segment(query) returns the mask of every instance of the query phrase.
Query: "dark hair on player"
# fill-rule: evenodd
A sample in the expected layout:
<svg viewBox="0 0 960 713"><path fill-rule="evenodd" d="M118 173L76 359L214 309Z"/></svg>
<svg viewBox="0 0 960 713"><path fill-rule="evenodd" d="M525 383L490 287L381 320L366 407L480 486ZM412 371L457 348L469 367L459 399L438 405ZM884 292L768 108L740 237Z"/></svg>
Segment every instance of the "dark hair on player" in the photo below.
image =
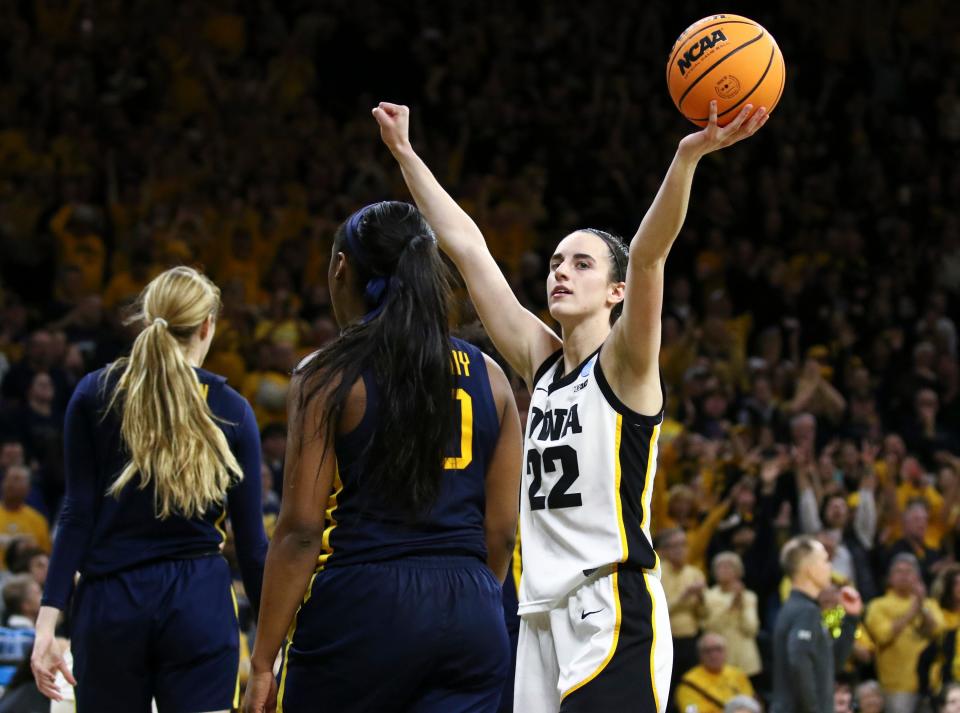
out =
<svg viewBox="0 0 960 713"><path fill-rule="evenodd" d="M403 509L414 518L432 505L439 492L445 457L453 435L455 377L451 368L451 347L448 320L450 273L439 253L433 231L417 208L407 203L390 201L370 205L355 214L336 230L333 252L344 252L358 277L369 312L364 319L345 328L340 337L295 371L303 375L305 387L300 396L300 414L311 399L336 378L336 385L322 412L325 422L337 424L351 388L364 373L370 374L379 389L375 434L364 450L364 474L382 501Z"/></svg>
<svg viewBox="0 0 960 713"><path fill-rule="evenodd" d="M610 254L611 266L609 278L611 282L625 282L629 256L629 249L623 238L615 234L595 228L581 228L574 232L584 232L594 235L602 240L607 246ZM622 313L624 303L620 302L613 307L610 317L611 327Z"/></svg>

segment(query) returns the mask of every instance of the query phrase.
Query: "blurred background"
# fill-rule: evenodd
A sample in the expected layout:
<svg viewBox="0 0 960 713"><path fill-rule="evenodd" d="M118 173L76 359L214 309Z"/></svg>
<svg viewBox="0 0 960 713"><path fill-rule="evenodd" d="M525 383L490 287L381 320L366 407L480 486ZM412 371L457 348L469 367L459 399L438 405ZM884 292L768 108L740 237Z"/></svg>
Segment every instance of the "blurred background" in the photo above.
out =
<svg viewBox="0 0 960 713"><path fill-rule="evenodd" d="M782 101L759 136L702 162L685 226L669 258L661 364L669 392L654 517L678 647L676 682L691 668L693 685L718 698L769 693L767 641L784 589L777 561L778 546L797 531L818 534L833 556L836 583L855 585L867 600L885 601L889 563L898 552L917 556L920 582L943 616L938 633L907 642L882 640L887 608L871 605L838 696L838 711L874 691L943 694L951 679L960 606L960 567L955 562L960 502L960 413L956 315L960 293L960 8L946 0L730 2L719 9L701 2L592 3L296 0L6 0L0 3L0 483L4 618L29 618L63 491L61 426L64 408L79 377L125 353L138 329L124 324L125 310L150 278L176 263L201 266L223 290L224 309L206 368L221 373L252 402L264 435L265 521L275 519L282 470L287 375L301 357L337 336L325 284L332 236L339 222L365 202L409 196L368 112L381 99L410 105L414 146L481 228L522 302L546 319L546 258L563 235L589 225L631 237L657 189L679 139L695 129L674 110L664 83L665 58L675 38L693 21L719 10L748 15L775 35L787 61L787 86ZM485 345L482 329L462 292L456 309L459 333ZM714 701L684 698L677 703L721 711ZM8 671L23 657L11 633ZM825 617L836 614L837 601L826 598ZM515 378L522 412L528 398Z"/></svg>

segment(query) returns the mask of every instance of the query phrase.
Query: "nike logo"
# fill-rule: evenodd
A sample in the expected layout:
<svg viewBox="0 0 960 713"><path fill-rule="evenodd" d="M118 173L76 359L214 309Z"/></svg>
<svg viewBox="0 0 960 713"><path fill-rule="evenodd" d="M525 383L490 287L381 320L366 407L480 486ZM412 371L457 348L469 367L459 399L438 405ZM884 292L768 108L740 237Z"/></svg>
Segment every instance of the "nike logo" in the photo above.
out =
<svg viewBox="0 0 960 713"><path fill-rule="evenodd" d="M537 391L541 391L548 392L548 389L547 389L543 387L537 387L535 388L535 392Z"/></svg>
<svg viewBox="0 0 960 713"><path fill-rule="evenodd" d="M588 612L581 612L581 620L583 620L589 616L604 611L603 607L602 609Z"/></svg>

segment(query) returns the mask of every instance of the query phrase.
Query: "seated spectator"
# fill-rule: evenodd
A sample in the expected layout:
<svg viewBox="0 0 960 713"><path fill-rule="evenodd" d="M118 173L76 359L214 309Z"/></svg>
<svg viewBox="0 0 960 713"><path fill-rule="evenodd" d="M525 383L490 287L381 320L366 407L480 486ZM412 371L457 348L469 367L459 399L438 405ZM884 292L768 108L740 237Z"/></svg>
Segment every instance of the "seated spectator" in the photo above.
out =
<svg viewBox="0 0 960 713"><path fill-rule="evenodd" d="M39 612L42 591L36 581L29 574L21 574L10 577L4 584L2 590L2 596L4 604L4 626L11 629L34 629L37 616Z"/></svg>
<svg viewBox="0 0 960 713"><path fill-rule="evenodd" d="M935 580L931 590L931 595L937 600L943 615L945 630L956 630L960 625L960 564L951 564L940 571Z"/></svg>
<svg viewBox="0 0 960 713"><path fill-rule="evenodd" d="M732 552L721 552L713 558L711 570L716 584L705 592L704 601L705 614L703 624L704 631L722 635L727 643L727 659L730 665L739 669L751 677L761 673L762 666L756 639L759 627L758 607L756 594L743 586L743 563L739 556Z"/></svg>
<svg viewBox="0 0 960 713"><path fill-rule="evenodd" d="M868 604L865 622L877 646L876 665L879 683L887 695L887 713L914 713L919 697L920 686L917 671L920 654L943 629L943 617L935 600L926 597L926 590L920 575L920 566L916 557L908 553L901 553L894 556L889 569L887 593Z"/></svg>
<svg viewBox="0 0 960 713"><path fill-rule="evenodd" d="M676 687L676 703L679 710L686 711L690 705L696 706L697 713L723 713L725 705L736 696L741 695L752 696L754 692L749 680L743 671L726 663L726 642L722 636L712 633L706 633L698 639L697 647L700 664L684 674Z"/></svg>
<svg viewBox="0 0 960 713"><path fill-rule="evenodd" d="M884 713L885 709L885 702L883 690L878 682L874 680L869 680L857 685L855 692L855 697L858 713Z"/></svg>
<svg viewBox="0 0 960 713"><path fill-rule="evenodd" d="M949 685L946 689L942 697L942 702L939 709L940 713L960 713L960 684L955 683Z"/></svg>
<svg viewBox="0 0 960 713"><path fill-rule="evenodd" d="M31 576L42 589L45 584L49 565L49 555L37 547L29 544L23 539L17 539L7 548L5 559L8 570L12 575L27 574Z"/></svg>
<svg viewBox="0 0 960 713"><path fill-rule="evenodd" d="M697 663L697 637L699 633L699 622L703 615L703 599L706 586L705 577L701 570L687 563L687 535L681 528L673 528L659 533L654 546L661 555L661 580L668 606L674 645L673 682L677 680Z"/></svg>
<svg viewBox="0 0 960 713"><path fill-rule="evenodd" d="M261 445L262 457L271 472L274 492L278 494L282 491L283 470L286 445L287 430L284 424L274 422L266 425L261 432Z"/></svg>
<svg viewBox="0 0 960 713"><path fill-rule="evenodd" d="M853 713L853 694L849 681L838 681L835 683L834 696L834 708L833 713Z"/></svg>
<svg viewBox="0 0 960 713"><path fill-rule="evenodd" d="M0 545L5 549L11 538L21 536L31 537L35 545L45 552L50 552L51 546L49 525L44 517L34 508L25 503L30 490L31 471L25 466L15 466L8 469L0 486Z"/></svg>

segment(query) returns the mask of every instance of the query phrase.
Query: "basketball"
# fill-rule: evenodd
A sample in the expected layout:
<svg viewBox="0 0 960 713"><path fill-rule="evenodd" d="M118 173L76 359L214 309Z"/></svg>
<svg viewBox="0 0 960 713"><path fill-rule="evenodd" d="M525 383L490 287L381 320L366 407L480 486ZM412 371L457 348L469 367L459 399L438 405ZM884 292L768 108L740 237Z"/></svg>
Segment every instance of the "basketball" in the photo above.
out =
<svg viewBox="0 0 960 713"><path fill-rule="evenodd" d="M695 22L680 35L671 49L666 71L667 84L674 104L687 119L702 127L708 123L710 100L717 100L717 124L724 126L736 117L739 109L749 102L756 108L763 106L771 113L781 97L785 84L785 64L780 50L773 36L757 23L745 17L721 14L707 17Z"/></svg>

